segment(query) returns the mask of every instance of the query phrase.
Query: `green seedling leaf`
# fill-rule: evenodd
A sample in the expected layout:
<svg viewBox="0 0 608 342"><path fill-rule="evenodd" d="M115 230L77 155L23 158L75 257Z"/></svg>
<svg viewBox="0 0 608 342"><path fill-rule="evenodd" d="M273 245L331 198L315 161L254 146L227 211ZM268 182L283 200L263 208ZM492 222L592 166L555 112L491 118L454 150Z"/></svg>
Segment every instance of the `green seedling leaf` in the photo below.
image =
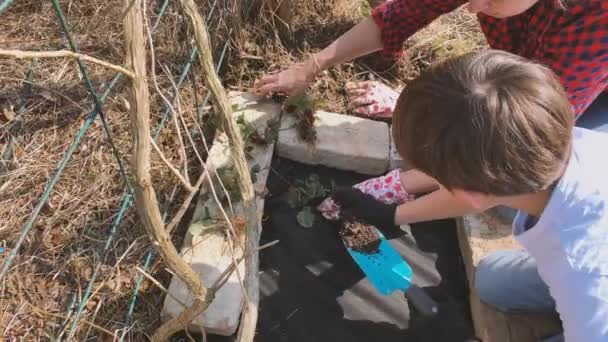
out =
<svg viewBox="0 0 608 342"><path fill-rule="evenodd" d="M310 228L314 225L315 217L314 213L310 207L306 206L298 213L296 218L299 225L305 228Z"/></svg>
<svg viewBox="0 0 608 342"><path fill-rule="evenodd" d="M325 196L328 192L328 190L324 188L320 181L319 175L315 174L311 174L305 182L305 190L307 197L307 201L320 197Z"/></svg>

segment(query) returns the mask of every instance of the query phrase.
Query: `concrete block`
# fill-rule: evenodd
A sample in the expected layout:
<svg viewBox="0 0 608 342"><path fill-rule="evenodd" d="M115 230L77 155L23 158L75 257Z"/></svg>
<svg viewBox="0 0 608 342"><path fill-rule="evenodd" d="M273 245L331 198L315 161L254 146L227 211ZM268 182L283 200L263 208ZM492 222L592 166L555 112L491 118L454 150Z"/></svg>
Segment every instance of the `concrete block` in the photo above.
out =
<svg viewBox="0 0 608 342"><path fill-rule="evenodd" d="M232 209L228 206L220 207L215 200L210 182L206 181L202 184L196 208L181 251L181 256L190 264L205 286L212 286L222 272L236 259L243 255L243 241L230 246L225 233L225 226L213 223L224 220L224 211L231 220L242 215L243 211L242 202L232 202ZM207 310L197 317L189 326L190 331L199 331L202 325L208 333L228 336L234 334L237 329L244 297L239 282L238 274L244 275L244 264L241 263L225 285L218 292L215 299ZM268 120L280 118L280 106L269 101L257 101L260 99L248 94L232 94L232 100L235 111L234 115L242 115L246 121L254 125L262 135ZM256 193L256 202L260 221L263 213L265 189L274 147L274 143L264 146L255 145L248 160L250 170L256 165L254 189ZM166 296L161 316L165 320L176 316L184 310L182 304L191 305L192 298L184 283L174 276L168 289L171 296ZM218 170L231 166L230 150L227 137L220 133L215 139L208 156L206 167L212 179L218 179ZM218 184L215 188L216 195L224 192Z"/></svg>
<svg viewBox="0 0 608 342"><path fill-rule="evenodd" d="M232 253L227 244L224 233L220 231L202 227L202 223L194 223L189 230L201 229L194 244L183 248L181 254L183 259L188 262L193 269L199 276L204 286L211 287L220 275L232 262ZM240 312L243 302L243 296L237 276L234 272L227 283L216 293L216 297L210 306L189 325L188 329L191 331L200 332L200 326L204 327L207 333L229 336L235 332L238 326ZM180 314L184 308L180 302L188 306L192 305L192 297L186 286L179 278L174 276L168 290L172 296L166 295L162 313L162 317L165 321ZM240 246L235 246L234 258L239 258L243 253ZM240 263L238 267L239 274L244 275L244 264Z"/></svg>
<svg viewBox="0 0 608 342"><path fill-rule="evenodd" d="M312 165L322 165L339 169L354 171L364 174L377 175L387 172L389 161L389 128L386 123L340 114L319 111L315 113L316 118L315 127L317 134L317 141L313 144L309 144L301 140L295 127L295 118L290 115L283 115L277 145L277 152L279 156Z"/></svg>

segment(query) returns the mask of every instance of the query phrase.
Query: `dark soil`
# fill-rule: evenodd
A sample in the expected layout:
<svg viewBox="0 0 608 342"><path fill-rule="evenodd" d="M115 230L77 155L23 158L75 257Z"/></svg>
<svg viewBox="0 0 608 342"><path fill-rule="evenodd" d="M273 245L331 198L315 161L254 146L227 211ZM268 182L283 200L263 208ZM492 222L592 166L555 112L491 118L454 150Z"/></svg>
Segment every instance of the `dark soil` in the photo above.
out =
<svg viewBox="0 0 608 342"><path fill-rule="evenodd" d="M350 219L341 221L341 228L339 232L340 237L343 239L347 247L362 253L369 254L377 253L381 240L375 226L360 222Z"/></svg>

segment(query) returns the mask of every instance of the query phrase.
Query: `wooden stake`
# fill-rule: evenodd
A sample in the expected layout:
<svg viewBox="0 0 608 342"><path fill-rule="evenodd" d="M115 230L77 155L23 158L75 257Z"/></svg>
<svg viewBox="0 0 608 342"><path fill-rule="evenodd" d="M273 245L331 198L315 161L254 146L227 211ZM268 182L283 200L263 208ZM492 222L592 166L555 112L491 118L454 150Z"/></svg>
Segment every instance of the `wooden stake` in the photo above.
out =
<svg viewBox="0 0 608 342"><path fill-rule="evenodd" d="M129 94L131 107L130 108L133 130L133 164L135 181L134 188L136 208L157 252L161 255L168 268L185 283L193 297L193 304L176 317L168 321L157 329L153 336L151 341L167 341L172 334L186 327L197 316L208 307L212 299L207 289L201 282L198 276L180 256L165 229L152 183L150 173L150 111L148 86L146 78L146 55L144 41L144 20L142 6L142 0L123 0L123 5L127 14L124 19L124 29L127 65L132 68L134 76L130 85Z"/></svg>
<svg viewBox="0 0 608 342"><path fill-rule="evenodd" d="M235 120L232 114L232 108L224 89L214 69L211 47L206 25L193 0L180 0L184 12L189 19L193 28L196 42L199 53L199 61L201 65L207 87L211 93L217 107L223 118L223 124L224 130L229 140L233 162L238 175L238 181L243 203L246 222L245 252L245 275L246 301L243 312L237 340L243 342L252 342L255 334L258 313L259 291L258 271L259 267L257 251L261 232L261 226L257 212L255 200L255 194L243 148L244 144Z"/></svg>

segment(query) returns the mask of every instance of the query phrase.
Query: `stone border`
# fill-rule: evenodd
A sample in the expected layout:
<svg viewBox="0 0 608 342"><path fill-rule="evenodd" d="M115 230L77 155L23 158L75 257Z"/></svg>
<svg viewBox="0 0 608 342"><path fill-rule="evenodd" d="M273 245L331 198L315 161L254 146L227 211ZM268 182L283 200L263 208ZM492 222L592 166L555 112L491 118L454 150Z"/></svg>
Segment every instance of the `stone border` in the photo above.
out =
<svg viewBox="0 0 608 342"><path fill-rule="evenodd" d="M230 246L223 228L213 227L212 220L223 220L225 216L216 202L209 182L205 181L202 185L194 214L181 250L181 255L199 275L203 284L208 287L212 286L222 272L233 263L233 257L238 258L243 255L243 245ZM239 277L243 277L245 273L244 263L240 263L225 285L219 290L210 306L189 325L188 330L199 332L203 326L207 333L229 336L236 332L244 299L243 291L240 285ZM264 129L268 120L280 118L280 105L266 102L257 103L258 97L246 94L241 95L233 95L232 100L235 107L235 116L243 115L245 121L255 126L260 134L264 134ZM264 208L264 193L274 150L274 143L264 146L254 146L250 153L251 157L248 161L250 171L256 166L254 187L259 218L261 221ZM170 295L166 295L161 315L162 320L177 316L182 310L181 302L187 305L192 305L192 299L188 290L178 277L173 277L168 290ZM212 179L217 179L218 170L231 166L230 150L227 137L220 133L214 140L205 165ZM231 219L242 216L243 209L240 202L232 204L233 213L229 208L225 210ZM218 184L215 193L223 193Z"/></svg>

